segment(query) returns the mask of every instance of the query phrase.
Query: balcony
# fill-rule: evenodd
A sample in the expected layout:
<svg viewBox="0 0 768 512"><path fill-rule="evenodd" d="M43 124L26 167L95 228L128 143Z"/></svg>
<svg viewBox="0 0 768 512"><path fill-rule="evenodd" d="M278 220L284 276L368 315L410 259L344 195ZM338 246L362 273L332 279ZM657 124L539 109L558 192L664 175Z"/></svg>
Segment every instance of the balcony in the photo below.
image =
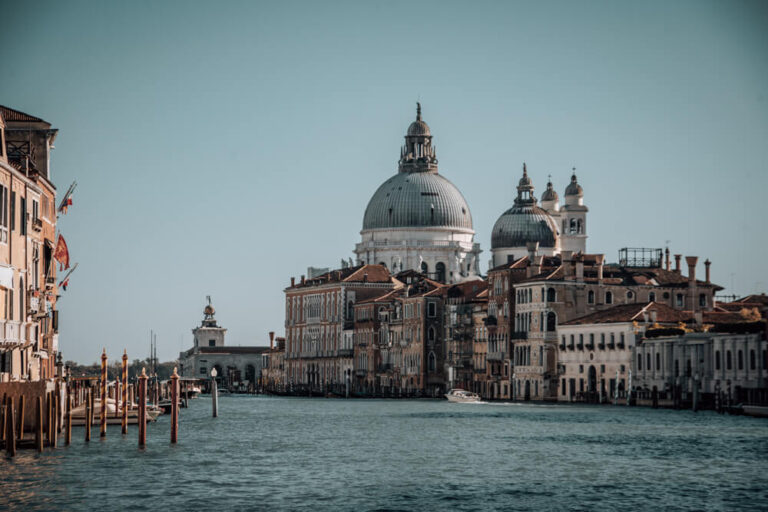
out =
<svg viewBox="0 0 768 512"><path fill-rule="evenodd" d="M496 352L489 352L487 355L487 360L492 361L503 361L507 359L507 353L503 351L498 351Z"/></svg>
<svg viewBox="0 0 768 512"><path fill-rule="evenodd" d="M568 345L568 349L572 351L575 350L575 346L573 342Z"/></svg>
<svg viewBox="0 0 768 512"><path fill-rule="evenodd" d="M591 351L595 349L595 347L594 343L591 342L587 344L587 350L589 350Z"/></svg>
<svg viewBox="0 0 768 512"><path fill-rule="evenodd" d="M565 351L566 349L566 345L565 343L561 343L559 346L559 348L561 351Z"/></svg>
<svg viewBox="0 0 768 512"><path fill-rule="evenodd" d="M33 230L37 231L41 231L42 229L42 220L39 218L33 218L31 221L31 225Z"/></svg>
<svg viewBox="0 0 768 512"><path fill-rule="evenodd" d="M476 374L485 374L487 370L486 367L480 367L478 368L474 368L473 371Z"/></svg>
<svg viewBox="0 0 768 512"><path fill-rule="evenodd" d="M616 346L615 342L611 342L608 344L608 348L612 350L616 348Z"/></svg>
<svg viewBox="0 0 768 512"><path fill-rule="evenodd" d="M510 336L510 339L515 340L527 340L528 338L528 332L526 331L515 331L517 332L512 332Z"/></svg>
<svg viewBox="0 0 768 512"><path fill-rule="evenodd" d="M337 351L339 357L352 357L354 352L354 350L350 348L343 348L345 349L340 349Z"/></svg>
<svg viewBox="0 0 768 512"><path fill-rule="evenodd" d="M606 344L601 342L601 343L598 344L598 349L601 350L605 350L606 346Z"/></svg>
<svg viewBox="0 0 768 512"><path fill-rule="evenodd" d="M584 344L580 342L580 343L577 344L577 349L579 350L583 350L584 348Z"/></svg>

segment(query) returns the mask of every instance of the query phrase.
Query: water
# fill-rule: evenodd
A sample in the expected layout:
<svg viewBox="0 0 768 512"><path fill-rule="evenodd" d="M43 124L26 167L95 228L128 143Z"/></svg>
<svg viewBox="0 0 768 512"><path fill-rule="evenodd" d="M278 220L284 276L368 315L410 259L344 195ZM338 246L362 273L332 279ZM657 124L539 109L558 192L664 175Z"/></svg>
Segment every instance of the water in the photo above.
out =
<svg viewBox="0 0 768 512"><path fill-rule="evenodd" d="M24 450L13 460L0 458L0 507L23 510L211 510L293 509L298 510L490 510L613 510L755 510L768 508L768 420L689 412L620 407L477 404L451 404L444 401L341 400L227 396L220 397L220 418L210 418L210 398L190 400L190 408L182 411L178 446L169 445L169 417L148 426L148 449L137 449L137 430L134 425L123 439L118 426L109 428L107 439L84 444L82 427L73 429L73 445L38 455Z"/></svg>

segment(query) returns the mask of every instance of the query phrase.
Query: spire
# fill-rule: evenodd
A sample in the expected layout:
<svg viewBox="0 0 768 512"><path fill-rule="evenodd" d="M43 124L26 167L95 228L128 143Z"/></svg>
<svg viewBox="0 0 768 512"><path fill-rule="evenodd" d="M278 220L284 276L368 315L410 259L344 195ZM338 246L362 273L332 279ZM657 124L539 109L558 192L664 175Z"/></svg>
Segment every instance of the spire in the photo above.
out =
<svg viewBox="0 0 768 512"><path fill-rule="evenodd" d="M421 107L420 102L417 102L417 115L416 120L418 121L422 121L421 112Z"/></svg>
<svg viewBox="0 0 768 512"><path fill-rule="evenodd" d="M399 162L399 168L400 172L421 172L426 171L433 172L437 172L437 161L434 148L431 143L432 136L428 124L423 121L421 111L421 104L417 101L417 113L416 120L409 125L405 138L405 144L401 149L401 154Z"/></svg>

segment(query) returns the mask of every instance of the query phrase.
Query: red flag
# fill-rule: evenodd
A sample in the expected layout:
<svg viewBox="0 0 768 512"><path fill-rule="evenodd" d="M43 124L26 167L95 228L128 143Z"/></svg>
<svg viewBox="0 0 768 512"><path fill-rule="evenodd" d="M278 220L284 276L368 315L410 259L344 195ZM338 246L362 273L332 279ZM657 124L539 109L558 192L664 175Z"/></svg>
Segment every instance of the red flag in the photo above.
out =
<svg viewBox="0 0 768 512"><path fill-rule="evenodd" d="M69 268L69 255L67 245L63 237L59 235L56 247L53 255L56 260L60 263L60 270L64 269L65 270Z"/></svg>

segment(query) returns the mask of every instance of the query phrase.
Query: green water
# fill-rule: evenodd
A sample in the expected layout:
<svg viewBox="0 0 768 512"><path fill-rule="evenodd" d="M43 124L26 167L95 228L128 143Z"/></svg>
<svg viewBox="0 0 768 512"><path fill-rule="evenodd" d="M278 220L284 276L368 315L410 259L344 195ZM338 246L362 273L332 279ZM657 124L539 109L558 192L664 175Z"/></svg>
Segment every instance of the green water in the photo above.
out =
<svg viewBox="0 0 768 512"><path fill-rule="evenodd" d="M768 420L700 413L607 406L561 406L502 404L453 404L442 401L351 400L221 396L219 418L210 418L210 398L204 397L190 401L190 408L182 410L178 446L169 445L169 417L163 417L148 427L148 447L139 451L135 425L124 438L118 427L110 427L106 440L83 441L83 428L73 429L73 445L35 454L24 450L13 460L0 458L0 508L23 510L250 510L269 509L334 510L762 510L768 509Z"/></svg>

